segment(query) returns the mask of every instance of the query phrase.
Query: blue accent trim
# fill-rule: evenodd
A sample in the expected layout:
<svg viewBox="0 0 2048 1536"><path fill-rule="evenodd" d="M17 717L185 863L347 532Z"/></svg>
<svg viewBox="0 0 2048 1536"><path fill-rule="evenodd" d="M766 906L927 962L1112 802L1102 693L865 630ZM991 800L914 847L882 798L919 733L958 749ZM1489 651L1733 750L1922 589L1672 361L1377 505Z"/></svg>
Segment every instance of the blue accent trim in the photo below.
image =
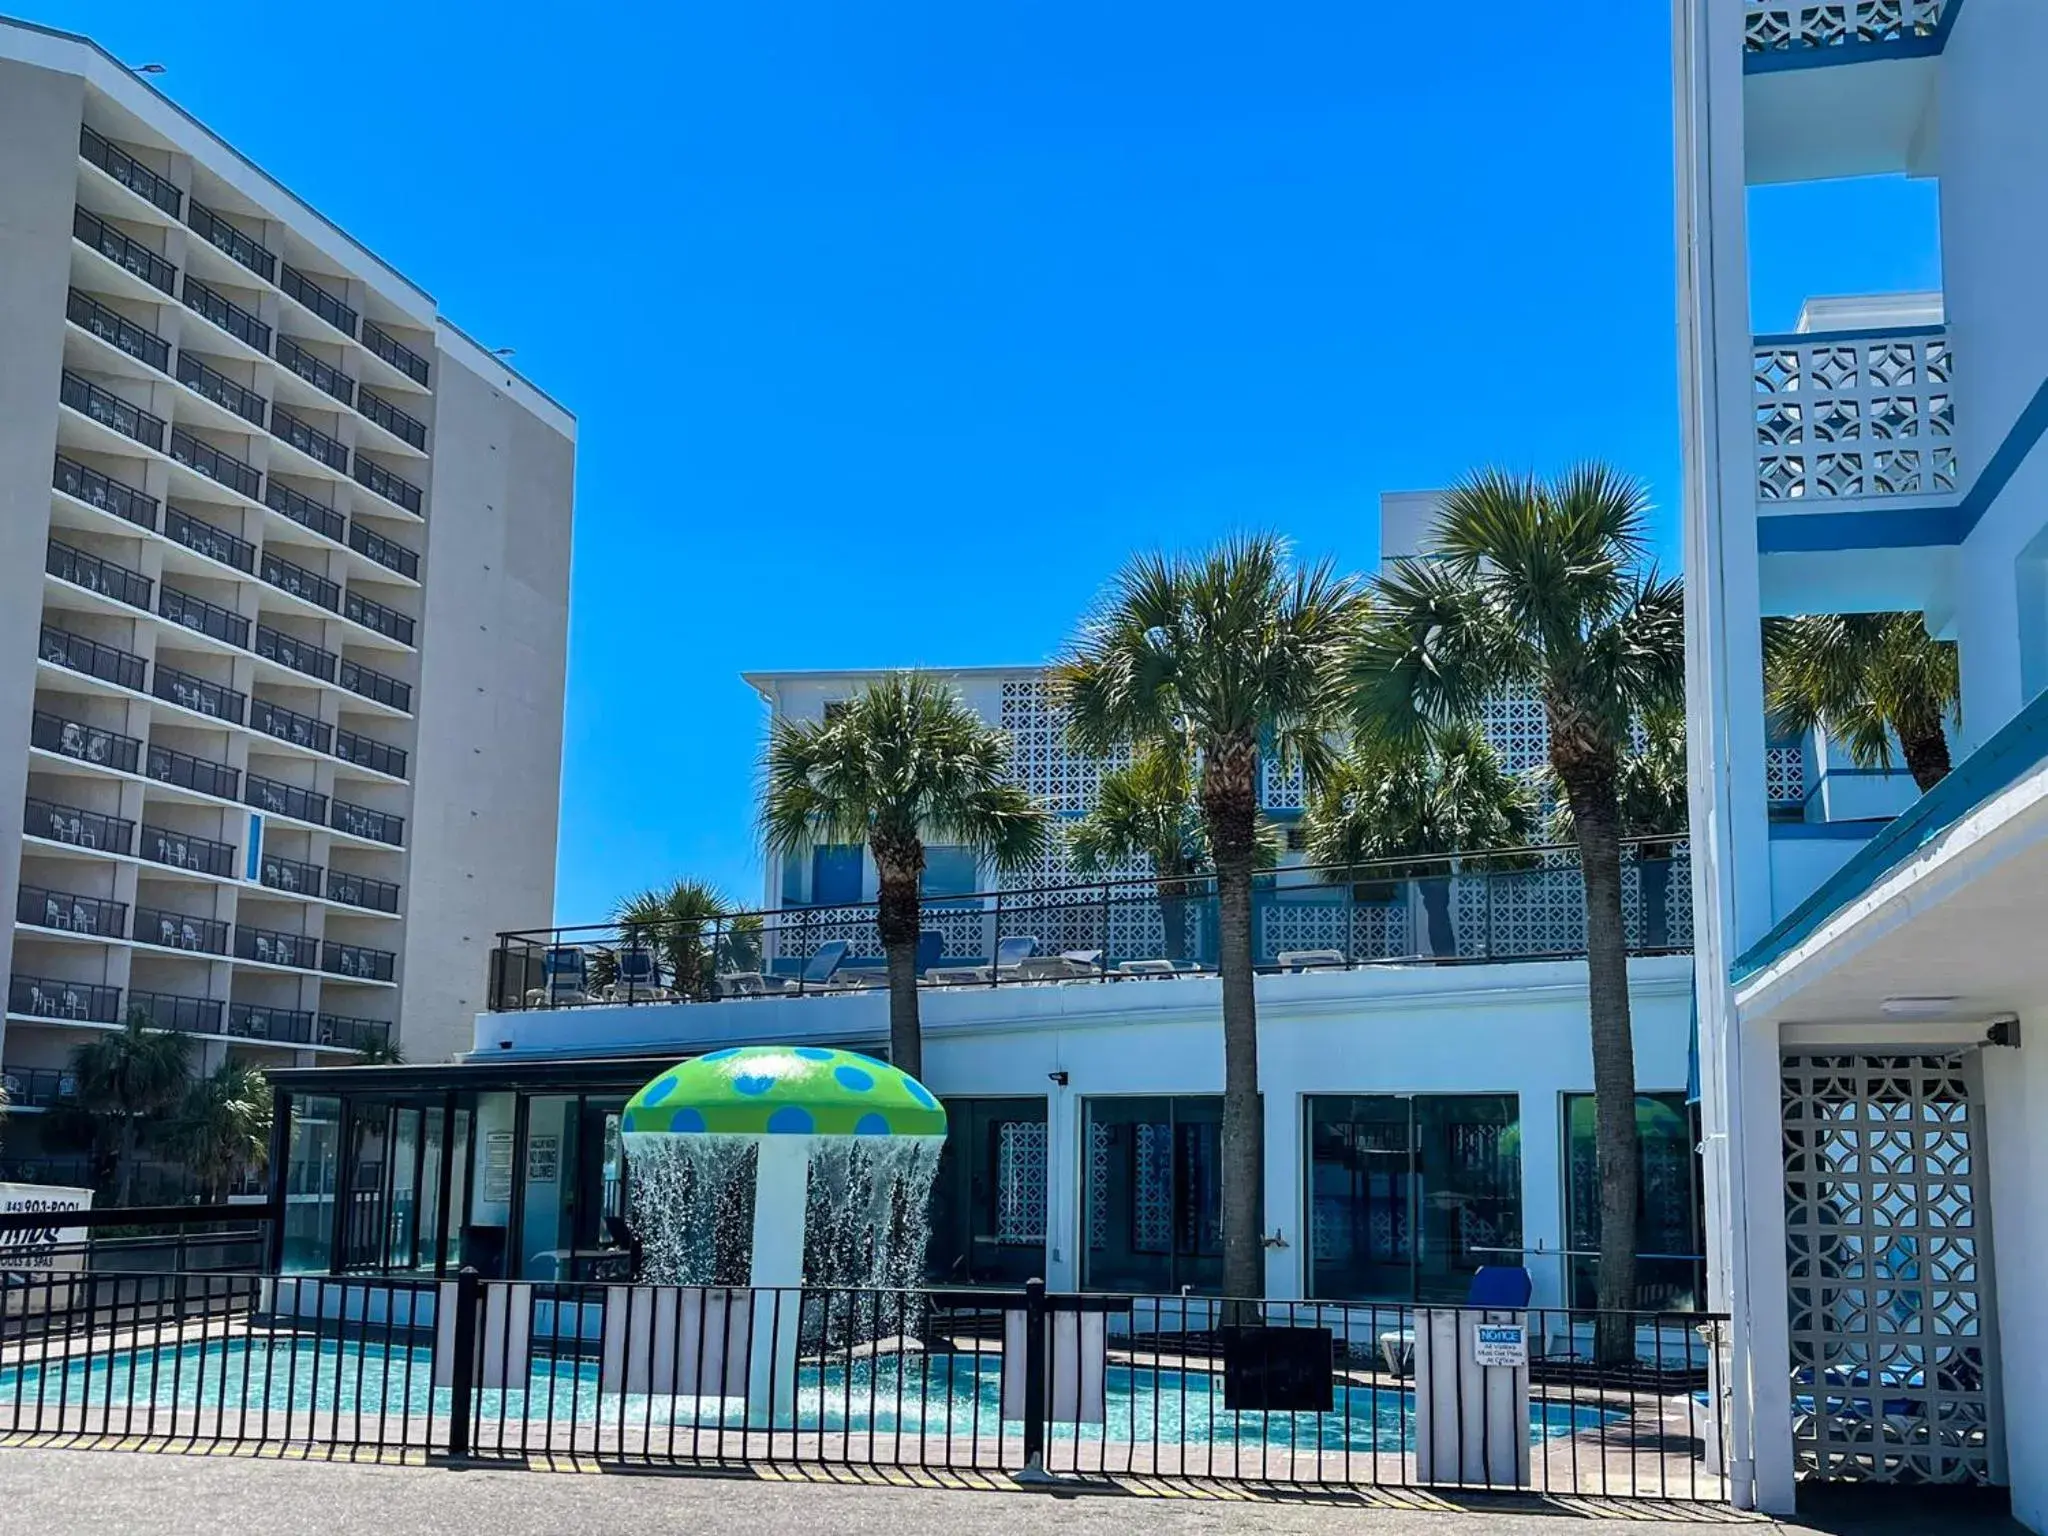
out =
<svg viewBox="0 0 2048 1536"><path fill-rule="evenodd" d="M2048 380L2044 380L2037 392L2019 414L2007 436L1981 472L1958 508L1965 537L1971 531L2000 496L2048 430Z"/></svg>
<svg viewBox="0 0 2048 1536"><path fill-rule="evenodd" d="M1818 822L1792 821L1770 823L1769 834L1773 840L1840 840L1867 841L1889 824L1889 817L1872 819Z"/></svg>
<svg viewBox="0 0 2048 1536"><path fill-rule="evenodd" d="M261 815L252 811L249 816L249 833L248 837L245 879L253 883L259 881L262 831L263 823Z"/></svg>
<svg viewBox="0 0 2048 1536"><path fill-rule="evenodd" d="M1898 816L1767 935L1734 963L1730 975L1738 984L1773 963L1810 936L1830 916L1987 801L2048 760L2048 692L2038 696L1910 809Z"/></svg>
<svg viewBox="0 0 2048 1536"><path fill-rule="evenodd" d="M1821 552L1857 549L1894 549L1956 546L1962 543L1974 522L1961 507L1920 505L1853 512L1817 512L1760 515L1757 522L1758 554Z"/></svg>
<svg viewBox="0 0 2048 1536"><path fill-rule="evenodd" d="M1945 335L1947 328L1943 323L1803 333L1798 332L1760 334L1753 338L1755 347L1781 347L1838 343L1869 340L1916 339Z"/></svg>

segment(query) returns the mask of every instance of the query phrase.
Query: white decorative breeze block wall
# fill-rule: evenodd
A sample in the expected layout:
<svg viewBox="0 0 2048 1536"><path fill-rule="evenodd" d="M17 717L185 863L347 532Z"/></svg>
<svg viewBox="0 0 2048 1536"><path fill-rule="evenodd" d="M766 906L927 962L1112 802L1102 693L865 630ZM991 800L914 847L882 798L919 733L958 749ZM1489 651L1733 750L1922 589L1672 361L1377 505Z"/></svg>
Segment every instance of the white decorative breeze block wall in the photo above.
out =
<svg viewBox="0 0 2048 1536"><path fill-rule="evenodd" d="M1761 504L1819 500L1847 502L1906 496L1933 498L1956 490L1952 357L1945 333L1894 336L1826 335L1759 346L1754 353L1754 391L1757 440L1757 494Z"/></svg>
<svg viewBox="0 0 2048 1536"><path fill-rule="evenodd" d="M1931 35L1937 30L1948 0L1746 0L1745 48L1751 53L1770 53L1812 47L1832 47L1858 43L1878 43Z"/></svg>

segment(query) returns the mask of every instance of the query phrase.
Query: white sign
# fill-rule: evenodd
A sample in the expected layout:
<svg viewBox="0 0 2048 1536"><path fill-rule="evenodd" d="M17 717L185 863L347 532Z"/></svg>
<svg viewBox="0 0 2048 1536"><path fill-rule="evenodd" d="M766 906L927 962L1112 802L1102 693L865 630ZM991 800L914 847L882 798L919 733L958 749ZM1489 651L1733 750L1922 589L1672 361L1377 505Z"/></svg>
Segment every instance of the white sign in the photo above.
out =
<svg viewBox="0 0 2048 1536"><path fill-rule="evenodd" d="M1526 1325L1480 1323L1475 1326L1473 1347L1475 1364L1482 1367L1522 1368L1528 1364Z"/></svg>
<svg viewBox="0 0 2048 1536"><path fill-rule="evenodd" d="M50 1214L50 1223L21 1230L0 1231L0 1271L69 1272L82 1267L86 1228L64 1225L63 1214L91 1209L94 1191L84 1188L8 1183L0 1183L0 1215Z"/></svg>

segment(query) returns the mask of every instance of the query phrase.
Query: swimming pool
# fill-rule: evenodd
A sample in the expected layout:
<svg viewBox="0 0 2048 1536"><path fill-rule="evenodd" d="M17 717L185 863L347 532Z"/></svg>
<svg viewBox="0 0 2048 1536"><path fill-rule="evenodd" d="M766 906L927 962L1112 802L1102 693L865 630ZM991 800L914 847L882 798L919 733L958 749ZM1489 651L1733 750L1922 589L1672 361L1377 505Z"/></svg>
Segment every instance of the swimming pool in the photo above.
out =
<svg viewBox="0 0 2048 1536"><path fill-rule="evenodd" d="M432 1387L432 1352L424 1346L258 1334L251 1337L139 1346L70 1362L61 1372L30 1366L0 1371L0 1410L64 1406L223 1409L228 1412L331 1412L397 1420L450 1413L450 1392ZM1268 1447L1276 1450L1396 1454L1414 1449L1414 1398L1408 1390L1336 1383L1333 1413L1234 1412L1224 1406L1220 1378L1204 1371L1112 1365L1107 1372L1105 1425L1049 1424L1052 1437L1122 1444ZM795 1415L799 1429L865 1435L996 1436L1019 1427L1002 1420L1000 1356L992 1353L886 1355L800 1367ZM525 1390L478 1392L479 1418L738 1429L746 1423L743 1399L602 1393L594 1359L535 1359ZM1531 1401L1532 1443L1598 1427L1613 1416L1593 1406Z"/></svg>

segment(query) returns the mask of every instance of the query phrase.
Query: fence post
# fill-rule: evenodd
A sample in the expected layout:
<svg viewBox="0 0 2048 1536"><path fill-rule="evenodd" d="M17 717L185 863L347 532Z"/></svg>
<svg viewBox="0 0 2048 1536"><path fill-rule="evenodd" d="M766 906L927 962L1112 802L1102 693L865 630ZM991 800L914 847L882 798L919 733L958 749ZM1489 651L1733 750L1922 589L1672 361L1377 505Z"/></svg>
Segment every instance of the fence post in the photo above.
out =
<svg viewBox="0 0 2048 1536"><path fill-rule="evenodd" d="M477 1362L477 1317L481 1296L480 1274L473 1266L464 1265L456 1277L454 1293L455 1312L452 1331L451 1414L447 1454L452 1458L465 1458L470 1454L473 1393Z"/></svg>
<svg viewBox="0 0 2048 1536"><path fill-rule="evenodd" d="M1017 1480L1027 1482L1049 1481L1049 1475L1044 1467L1047 1319L1046 1288L1043 1278L1034 1278L1025 1283L1025 1335L1023 1445L1025 1464Z"/></svg>

